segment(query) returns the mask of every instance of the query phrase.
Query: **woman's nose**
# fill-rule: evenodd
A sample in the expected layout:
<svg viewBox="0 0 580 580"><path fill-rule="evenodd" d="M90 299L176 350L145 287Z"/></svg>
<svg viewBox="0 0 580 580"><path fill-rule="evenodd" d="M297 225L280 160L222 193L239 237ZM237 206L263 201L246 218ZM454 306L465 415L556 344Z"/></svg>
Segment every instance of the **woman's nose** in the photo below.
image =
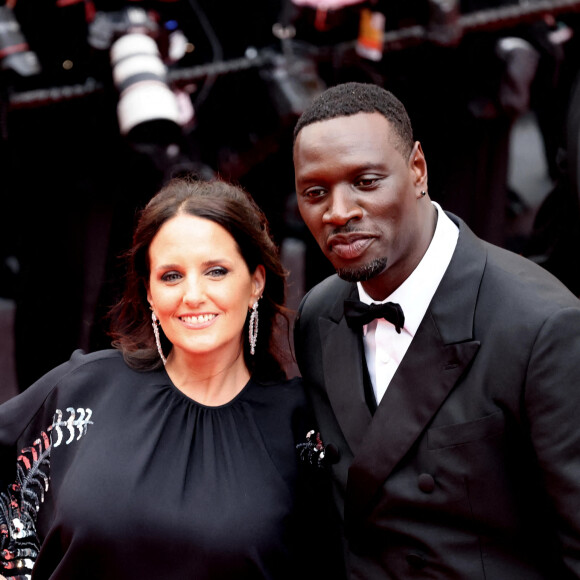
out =
<svg viewBox="0 0 580 580"><path fill-rule="evenodd" d="M197 280L188 280L185 285L183 297L183 302L189 305L197 305L203 301L204 293L205 295L203 285L201 281L196 279Z"/></svg>

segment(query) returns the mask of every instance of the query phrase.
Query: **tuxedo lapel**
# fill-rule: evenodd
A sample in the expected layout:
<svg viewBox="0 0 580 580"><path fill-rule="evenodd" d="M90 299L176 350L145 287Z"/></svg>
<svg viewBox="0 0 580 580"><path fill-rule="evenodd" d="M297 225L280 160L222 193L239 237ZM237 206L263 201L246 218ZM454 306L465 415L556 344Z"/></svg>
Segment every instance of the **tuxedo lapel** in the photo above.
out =
<svg viewBox="0 0 580 580"><path fill-rule="evenodd" d="M364 445L359 441L359 452L350 468L347 490L346 518L364 516L369 502L397 464L412 446L442 404L477 351L478 343L474 342L446 345L442 343L434 320L429 316L421 325L408 352L388 388L364 437Z"/></svg>
<svg viewBox="0 0 580 580"><path fill-rule="evenodd" d="M371 422L372 416L365 398L363 369L361 363L364 358L362 341L358 333L348 327L343 316L343 303L345 297L356 295L356 286L351 285L349 295L338 297L330 318L319 318L319 325L320 334L323 346L322 357L327 392L333 411L352 453L356 455L359 450L366 431Z"/></svg>
<svg viewBox="0 0 580 580"><path fill-rule="evenodd" d="M370 426L358 441L357 453L349 471L345 512L347 525L353 525L369 512L377 492L397 464L409 450L430 422L477 352L480 343L472 340L473 320L479 287L485 264L485 252L471 232L465 230L463 225L454 257L408 350L389 386L374 416Z"/></svg>

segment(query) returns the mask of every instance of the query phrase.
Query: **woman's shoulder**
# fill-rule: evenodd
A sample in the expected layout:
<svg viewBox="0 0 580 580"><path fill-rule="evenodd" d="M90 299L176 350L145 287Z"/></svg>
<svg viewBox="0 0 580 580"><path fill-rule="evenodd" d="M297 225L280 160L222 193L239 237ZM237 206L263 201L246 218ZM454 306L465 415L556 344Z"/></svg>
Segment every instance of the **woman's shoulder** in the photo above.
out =
<svg viewBox="0 0 580 580"><path fill-rule="evenodd" d="M297 437L302 438L307 431L306 427L312 428L313 422L311 409L307 398L302 379L298 376L291 379L267 382L253 383L245 400L253 407L255 416L260 418L271 430L279 430L285 426L290 427Z"/></svg>
<svg viewBox="0 0 580 580"><path fill-rule="evenodd" d="M291 378L281 377L268 380L258 379L252 379L256 383L266 387L267 386L271 386L284 389L295 390L303 390L303 380L300 376L296 376Z"/></svg>
<svg viewBox="0 0 580 580"><path fill-rule="evenodd" d="M97 363L103 365L109 365L121 362L123 362L122 354L119 350L110 348L87 353L82 350L75 350L68 361L63 364L72 368L76 368L84 365Z"/></svg>
<svg viewBox="0 0 580 580"><path fill-rule="evenodd" d="M305 405L306 399L303 381L301 377L294 377L289 379L258 380L252 379L252 382L255 388L250 391L256 395L272 401L280 401L287 405Z"/></svg>
<svg viewBox="0 0 580 580"><path fill-rule="evenodd" d="M64 362L51 370L42 377L27 390L48 389L55 386L70 382L92 381L109 373L117 373L126 369L130 370L125 363L120 352L113 349L108 349L89 353L79 350L74 351L68 361Z"/></svg>
<svg viewBox="0 0 580 580"><path fill-rule="evenodd" d="M114 377L119 377L134 372L126 365L120 352L112 349L86 353L81 350L74 351L68 361L62 363L45 374L22 392L2 405L2 409L22 407L32 409L39 406L56 394L86 389L91 390L91 386L109 384Z"/></svg>
<svg viewBox="0 0 580 580"><path fill-rule="evenodd" d="M117 401L122 397L131 397L138 386L142 384L142 374L129 368L119 351L111 349L89 353L78 350L73 352L69 360L54 368L21 393L0 406L0 442L12 440L21 433L23 428L34 422L36 417L43 424L49 424L52 416L58 410L97 408L112 400ZM133 384L135 388L121 388L120 385L128 386Z"/></svg>

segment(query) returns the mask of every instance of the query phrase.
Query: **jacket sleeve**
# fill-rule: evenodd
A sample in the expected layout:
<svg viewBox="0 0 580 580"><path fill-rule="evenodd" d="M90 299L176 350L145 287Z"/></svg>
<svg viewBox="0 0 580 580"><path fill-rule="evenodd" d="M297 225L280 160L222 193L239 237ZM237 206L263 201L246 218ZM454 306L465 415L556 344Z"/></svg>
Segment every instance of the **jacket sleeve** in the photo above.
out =
<svg viewBox="0 0 580 580"><path fill-rule="evenodd" d="M563 562L576 578L580 578L580 335L580 307L560 309L547 319L540 330L531 353L526 380L525 405L533 447L537 455L542 481L550 500L561 546Z"/></svg>

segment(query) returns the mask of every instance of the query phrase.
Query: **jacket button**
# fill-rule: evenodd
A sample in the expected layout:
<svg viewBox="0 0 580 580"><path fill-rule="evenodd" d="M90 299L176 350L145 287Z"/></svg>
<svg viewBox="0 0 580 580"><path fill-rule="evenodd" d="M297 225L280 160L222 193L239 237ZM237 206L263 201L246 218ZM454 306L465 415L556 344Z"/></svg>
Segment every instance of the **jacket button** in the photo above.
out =
<svg viewBox="0 0 580 580"><path fill-rule="evenodd" d="M435 480L430 474L424 473L418 476L418 485L419 489L425 493L430 493L434 491L435 487Z"/></svg>
<svg viewBox="0 0 580 580"><path fill-rule="evenodd" d="M338 449L335 445L331 443L325 446L324 451L325 455L324 459L327 464L333 464L338 463L340 457L340 453Z"/></svg>
<svg viewBox="0 0 580 580"><path fill-rule="evenodd" d="M416 569L420 569L426 566L427 562L423 556L415 553L411 553L406 556L406 560L408 564L412 567Z"/></svg>

